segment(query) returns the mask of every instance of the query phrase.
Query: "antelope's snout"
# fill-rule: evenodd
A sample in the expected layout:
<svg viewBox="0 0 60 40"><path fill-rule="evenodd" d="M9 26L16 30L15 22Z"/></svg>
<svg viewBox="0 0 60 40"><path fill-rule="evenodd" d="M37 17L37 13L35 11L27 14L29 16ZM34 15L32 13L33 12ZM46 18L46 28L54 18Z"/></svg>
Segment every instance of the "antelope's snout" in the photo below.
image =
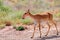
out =
<svg viewBox="0 0 60 40"><path fill-rule="evenodd" d="M21 18L24 19L24 17Z"/></svg>

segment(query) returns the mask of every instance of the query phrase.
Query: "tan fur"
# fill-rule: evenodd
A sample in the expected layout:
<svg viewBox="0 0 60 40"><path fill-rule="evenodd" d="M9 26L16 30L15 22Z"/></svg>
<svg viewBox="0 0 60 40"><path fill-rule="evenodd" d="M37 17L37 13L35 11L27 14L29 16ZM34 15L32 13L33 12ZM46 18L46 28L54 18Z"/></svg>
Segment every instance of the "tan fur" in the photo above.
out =
<svg viewBox="0 0 60 40"><path fill-rule="evenodd" d="M37 15L32 15L29 10L23 15L22 19L23 17L23 19L28 16L30 17L38 23L39 25L40 36L41 38L41 24L40 26L41 20L46 21L48 21L54 24L56 28L57 34L58 36L58 31L56 25L56 24L53 20L53 15L47 12L46 16L45 14L43 15L35 14ZM48 29L46 36L48 35L50 28L50 24L47 22L49 28ZM32 37L31 38L35 37L34 36L35 31L35 27L34 26L34 31Z"/></svg>

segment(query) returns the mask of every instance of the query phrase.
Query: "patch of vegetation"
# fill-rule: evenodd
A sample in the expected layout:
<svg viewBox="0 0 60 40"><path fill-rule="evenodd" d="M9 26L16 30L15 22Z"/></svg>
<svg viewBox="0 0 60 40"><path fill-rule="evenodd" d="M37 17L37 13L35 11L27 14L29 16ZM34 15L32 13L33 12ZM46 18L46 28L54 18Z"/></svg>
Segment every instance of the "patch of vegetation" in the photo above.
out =
<svg viewBox="0 0 60 40"><path fill-rule="evenodd" d="M0 24L0 29L1 29L5 28L5 24L1 25Z"/></svg>
<svg viewBox="0 0 60 40"><path fill-rule="evenodd" d="M24 19L20 19L21 23L26 24L31 24L32 22L32 20L28 18Z"/></svg>
<svg viewBox="0 0 60 40"><path fill-rule="evenodd" d="M25 30L23 26L20 26L15 29L19 31Z"/></svg>
<svg viewBox="0 0 60 40"><path fill-rule="evenodd" d="M10 21L6 21L5 24L5 26L11 26L11 22Z"/></svg>
<svg viewBox="0 0 60 40"><path fill-rule="evenodd" d="M60 17L60 12L55 14L54 13L54 17Z"/></svg>
<svg viewBox="0 0 60 40"><path fill-rule="evenodd" d="M59 17L60 17L60 13L57 13L56 16Z"/></svg>

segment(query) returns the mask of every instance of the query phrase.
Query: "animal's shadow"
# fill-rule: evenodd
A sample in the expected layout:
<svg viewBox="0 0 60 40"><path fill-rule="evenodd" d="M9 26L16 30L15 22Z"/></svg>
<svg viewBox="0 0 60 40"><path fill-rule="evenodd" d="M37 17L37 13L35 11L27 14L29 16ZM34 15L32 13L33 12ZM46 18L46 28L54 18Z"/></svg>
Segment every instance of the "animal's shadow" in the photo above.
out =
<svg viewBox="0 0 60 40"><path fill-rule="evenodd" d="M54 36L49 36L40 38L38 37L33 39L36 40L44 40L48 39L59 38L60 36L59 34L59 36L57 35L52 35Z"/></svg>

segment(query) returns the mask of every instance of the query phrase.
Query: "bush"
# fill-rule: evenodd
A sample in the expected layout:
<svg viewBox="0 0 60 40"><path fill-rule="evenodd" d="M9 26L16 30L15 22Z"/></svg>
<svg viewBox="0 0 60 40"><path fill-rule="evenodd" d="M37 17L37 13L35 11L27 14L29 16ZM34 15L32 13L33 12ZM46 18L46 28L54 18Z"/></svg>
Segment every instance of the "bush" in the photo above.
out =
<svg viewBox="0 0 60 40"><path fill-rule="evenodd" d="M7 21L5 22L6 26L11 26L11 22L9 21Z"/></svg>
<svg viewBox="0 0 60 40"><path fill-rule="evenodd" d="M22 26L20 26L15 29L19 31L25 30L24 29L24 27Z"/></svg>

